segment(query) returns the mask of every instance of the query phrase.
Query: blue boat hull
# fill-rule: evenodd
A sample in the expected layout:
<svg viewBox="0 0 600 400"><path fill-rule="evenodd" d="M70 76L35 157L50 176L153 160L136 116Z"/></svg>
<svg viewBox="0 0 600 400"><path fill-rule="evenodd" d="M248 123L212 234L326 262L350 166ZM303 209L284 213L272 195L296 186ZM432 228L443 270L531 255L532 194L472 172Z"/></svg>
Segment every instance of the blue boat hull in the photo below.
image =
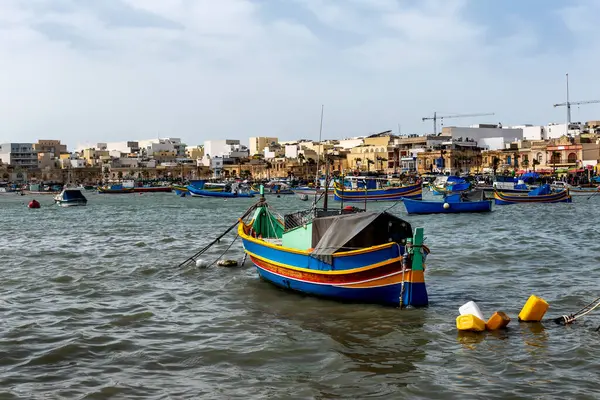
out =
<svg viewBox="0 0 600 400"><path fill-rule="evenodd" d="M334 299L340 301L366 303L373 303L392 306L399 306L402 288L401 283L381 287L361 289L352 289L323 284L317 284L305 282L273 273L256 265L259 276L264 280L281 288L298 292L313 296ZM408 304L408 299L403 299L403 304Z"/></svg>
<svg viewBox="0 0 600 400"><path fill-rule="evenodd" d="M491 201L487 200L483 201L461 202L448 202L450 203L431 201L421 201L409 199L405 199L404 202L405 207L408 214L422 214L445 213L468 213L491 212ZM444 204L448 204L448 208L444 208Z"/></svg>

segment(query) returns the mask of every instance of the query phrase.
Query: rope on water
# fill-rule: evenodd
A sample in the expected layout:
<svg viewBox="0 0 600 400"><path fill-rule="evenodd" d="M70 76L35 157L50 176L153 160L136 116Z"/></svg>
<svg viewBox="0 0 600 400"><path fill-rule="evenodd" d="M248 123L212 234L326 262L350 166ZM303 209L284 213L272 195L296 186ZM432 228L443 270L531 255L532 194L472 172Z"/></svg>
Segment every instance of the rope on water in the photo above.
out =
<svg viewBox="0 0 600 400"><path fill-rule="evenodd" d="M575 313L568 315L563 315L560 317L553 320L558 324L568 325L574 322L579 318L585 316L599 307L600 307L600 297L597 298Z"/></svg>
<svg viewBox="0 0 600 400"><path fill-rule="evenodd" d="M178 269L186 265L191 262L195 262L197 257L198 257L204 253L209 249L215 244L217 243L234 228L239 224L239 222L245 218L253 211L258 207L263 204L264 201L261 199L258 203L252 206L233 224L223 233L204 247L199 251L178 265Z"/></svg>
<svg viewBox="0 0 600 400"><path fill-rule="evenodd" d="M217 259L207 266L207 268L212 266L218 262L230 249L235 242L239 236L240 235L236 235L236 236L229 245L221 254Z"/></svg>

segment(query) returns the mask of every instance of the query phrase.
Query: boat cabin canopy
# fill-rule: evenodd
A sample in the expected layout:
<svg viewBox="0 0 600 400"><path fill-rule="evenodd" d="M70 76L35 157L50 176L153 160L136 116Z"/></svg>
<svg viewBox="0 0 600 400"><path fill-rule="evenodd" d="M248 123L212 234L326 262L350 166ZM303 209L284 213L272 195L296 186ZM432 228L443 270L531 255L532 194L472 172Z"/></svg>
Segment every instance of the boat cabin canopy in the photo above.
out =
<svg viewBox="0 0 600 400"><path fill-rule="evenodd" d="M85 196L83 195L79 189L66 189L63 194L63 200L86 200Z"/></svg>
<svg viewBox="0 0 600 400"><path fill-rule="evenodd" d="M406 239L412 237L412 229L409 223L387 212L360 212L351 214L317 218L312 221L312 244L313 248L312 255L326 262L331 262L331 256L338 251L347 251L361 249L393 242L397 243L403 246L406 244Z"/></svg>

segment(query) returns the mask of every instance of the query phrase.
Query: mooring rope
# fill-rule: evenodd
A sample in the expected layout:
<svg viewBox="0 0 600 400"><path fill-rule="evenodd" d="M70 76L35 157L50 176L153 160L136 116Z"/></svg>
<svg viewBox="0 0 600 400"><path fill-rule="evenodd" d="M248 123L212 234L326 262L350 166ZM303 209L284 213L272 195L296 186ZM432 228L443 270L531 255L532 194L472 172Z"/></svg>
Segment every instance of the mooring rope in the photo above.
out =
<svg viewBox="0 0 600 400"><path fill-rule="evenodd" d="M568 315L562 315L561 317L554 319L554 322L565 325L573 323L577 319L586 315L593 311L599 307L600 307L600 297L597 298L575 313Z"/></svg>
<svg viewBox="0 0 600 400"><path fill-rule="evenodd" d="M204 253L209 249L215 244L217 243L235 227L239 224L240 220L242 220L247 217L250 213L256 209L256 208L264 203L264 199L260 199L258 203L252 206L233 224L223 233L204 247L199 251L178 265L178 269L179 268L186 265L191 262L195 262L197 257L198 257Z"/></svg>

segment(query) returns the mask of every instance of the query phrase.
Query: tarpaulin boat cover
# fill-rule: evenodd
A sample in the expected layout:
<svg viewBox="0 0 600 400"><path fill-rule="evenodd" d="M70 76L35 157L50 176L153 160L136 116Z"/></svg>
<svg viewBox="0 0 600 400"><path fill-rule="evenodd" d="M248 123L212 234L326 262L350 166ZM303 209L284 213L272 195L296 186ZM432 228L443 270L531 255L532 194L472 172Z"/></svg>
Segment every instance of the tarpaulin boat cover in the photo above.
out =
<svg viewBox="0 0 600 400"><path fill-rule="evenodd" d="M550 185L546 184L544 184L537 188L532 190L528 193L529 196L533 196L546 195L551 194L552 190Z"/></svg>
<svg viewBox="0 0 600 400"><path fill-rule="evenodd" d="M75 189L73 190L65 190L63 194L63 200L69 201L74 200L82 200L82 201L86 200L86 199L79 189Z"/></svg>
<svg viewBox="0 0 600 400"><path fill-rule="evenodd" d="M392 242L398 243L402 245L406 244L406 239L412 237L412 229L409 223L386 212L362 212L358 213L319 218L312 221L312 245L313 249L312 256L318 258L327 263L331 263L331 256L338 251L346 251L360 249Z"/></svg>

